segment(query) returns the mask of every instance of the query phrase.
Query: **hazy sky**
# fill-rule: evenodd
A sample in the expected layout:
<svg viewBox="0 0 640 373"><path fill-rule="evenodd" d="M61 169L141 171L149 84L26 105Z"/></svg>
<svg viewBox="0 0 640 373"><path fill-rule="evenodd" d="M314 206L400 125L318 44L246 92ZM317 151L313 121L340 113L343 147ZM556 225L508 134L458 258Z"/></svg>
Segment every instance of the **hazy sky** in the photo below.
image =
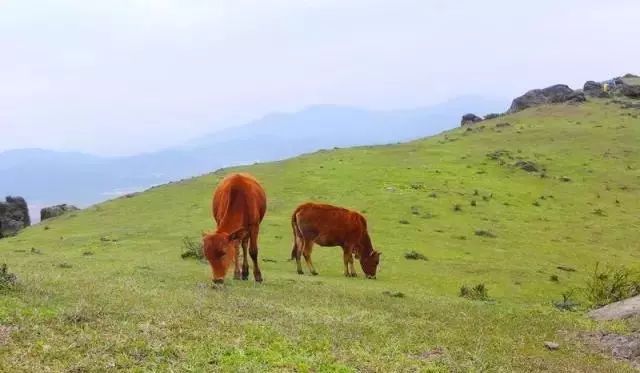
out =
<svg viewBox="0 0 640 373"><path fill-rule="evenodd" d="M380 109L424 106L465 94L481 94L490 97L512 97L528 89L563 82L578 88L587 79L601 80L640 68L639 0L548 0L526 1L500 0L307 0L102 0L0 0L0 151L14 148L38 147L106 154L128 154L176 144L198 135L276 111L290 111L314 104L338 104Z"/></svg>

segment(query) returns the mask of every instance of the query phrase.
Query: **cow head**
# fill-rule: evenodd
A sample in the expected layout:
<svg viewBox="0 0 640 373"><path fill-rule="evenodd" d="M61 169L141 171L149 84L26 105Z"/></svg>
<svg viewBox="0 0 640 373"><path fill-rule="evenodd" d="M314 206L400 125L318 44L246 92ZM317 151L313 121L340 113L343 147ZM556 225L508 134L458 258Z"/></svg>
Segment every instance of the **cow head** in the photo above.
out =
<svg viewBox="0 0 640 373"><path fill-rule="evenodd" d="M371 250L368 255L364 255L360 257L360 261L362 269L366 277L370 279L376 279L376 273L380 258L381 253L375 250Z"/></svg>
<svg viewBox="0 0 640 373"><path fill-rule="evenodd" d="M203 250L204 254L211 266L213 274L213 281L216 283L223 283L229 266L234 262L235 258L236 249L239 244L239 241L241 237L241 230L240 230L230 234L222 232L208 233L203 233Z"/></svg>

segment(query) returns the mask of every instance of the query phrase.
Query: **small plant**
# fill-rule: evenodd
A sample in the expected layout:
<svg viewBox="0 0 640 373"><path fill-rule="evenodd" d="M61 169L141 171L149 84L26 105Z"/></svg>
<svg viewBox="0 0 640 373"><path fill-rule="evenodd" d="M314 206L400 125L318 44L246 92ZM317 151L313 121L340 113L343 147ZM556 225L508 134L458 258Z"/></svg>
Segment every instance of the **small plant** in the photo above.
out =
<svg viewBox="0 0 640 373"><path fill-rule="evenodd" d="M495 238L496 236L495 234L489 231L485 230L476 230L475 233L476 236L492 238Z"/></svg>
<svg viewBox="0 0 640 373"><path fill-rule="evenodd" d="M199 260L203 260L204 258L203 248L201 243L195 241L189 237L184 236L182 240L182 246L183 250L181 256L182 259L186 259L191 258Z"/></svg>
<svg viewBox="0 0 640 373"><path fill-rule="evenodd" d="M404 298L405 296L405 294L401 292L384 291L383 294L390 297L399 298Z"/></svg>
<svg viewBox="0 0 640 373"><path fill-rule="evenodd" d="M460 288L459 296L465 298L472 300L476 300L485 301L490 300L488 293L488 288L482 283L481 283L471 288L465 285Z"/></svg>
<svg viewBox="0 0 640 373"><path fill-rule="evenodd" d="M0 290L14 287L17 283L17 278L15 274L11 273L8 271L8 267L6 263L3 263L0 267Z"/></svg>
<svg viewBox="0 0 640 373"><path fill-rule="evenodd" d="M559 301L553 302L553 305L557 308L564 311L574 311L575 309L579 304L572 299L573 295L573 291L572 290L562 293L563 300Z"/></svg>
<svg viewBox="0 0 640 373"><path fill-rule="evenodd" d="M556 276L555 274L550 276L550 281L553 282L557 283L559 282L559 278L557 274Z"/></svg>
<svg viewBox="0 0 640 373"><path fill-rule="evenodd" d="M599 209L595 209L593 212L594 215L602 216L606 216L606 214L603 209L597 208Z"/></svg>
<svg viewBox="0 0 640 373"><path fill-rule="evenodd" d="M474 207L478 205L477 204L475 200L472 200L470 204L470 205Z"/></svg>
<svg viewBox="0 0 640 373"><path fill-rule="evenodd" d="M462 206L460 204L456 204L453 206L453 210L457 212L463 211L462 210Z"/></svg>
<svg viewBox="0 0 640 373"><path fill-rule="evenodd" d="M30 251L33 254L42 254L42 253L39 249L32 247Z"/></svg>
<svg viewBox="0 0 640 373"><path fill-rule="evenodd" d="M411 213L414 215L420 215L420 208L417 206L411 206Z"/></svg>
<svg viewBox="0 0 640 373"><path fill-rule="evenodd" d="M407 220L403 219L401 220L399 220L399 224L407 225L411 223Z"/></svg>
<svg viewBox="0 0 640 373"><path fill-rule="evenodd" d="M422 260L427 261L428 259L426 256L420 253L413 250L404 254L405 259L412 260Z"/></svg>
<svg viewBox="0 0 640 373"><path fill-rule="evenodd" d="M593 307L599 307L626 299L640 294L640 276L636 273L625 267L606 267L600 271L599 264L596 264L593 274L586 284L586 294L587 298Z"/></svg>
<svg viewBox="0 0 640 373"><path fill-rule="evenodd" d="M69 269L73 267L71 264L64 262L59 264L58 265L57 267L64 269Z"/></svg>
<svg viewBox="0 0 640 373"><path fill-rule="evenodd" d="M533 205L537 207L541 206L540 202L537 200L533 202L532 205Z"/></svg>
<svg viewBox="0 0 640 373"><path fill-rule="evenodd" d="M92 256L95 254L91 251L85 251L81 254L84 256Z"/></svg>

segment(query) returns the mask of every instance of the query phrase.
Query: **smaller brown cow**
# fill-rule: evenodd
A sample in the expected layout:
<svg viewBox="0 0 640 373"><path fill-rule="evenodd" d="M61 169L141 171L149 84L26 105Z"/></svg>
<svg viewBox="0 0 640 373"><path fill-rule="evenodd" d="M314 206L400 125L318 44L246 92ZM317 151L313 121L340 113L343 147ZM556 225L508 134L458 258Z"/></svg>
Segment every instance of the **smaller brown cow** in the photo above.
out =
<svg viewBox="0 0 640 373"><path fill-rule="evenodd" d="M297 207L292 216L292 226L294 239L291 257L296 259L298 273L303 274L300 258L303 254L307 265L312 275L317 275L311 259L312 248L314 243L324 247L339 246L343 247L344 273L346 277L356 277L353 261L354 256L359 260L363 271L367 278L375 279L377 267L380 259L380 253L374 250L368 233L366 220L360 213L346 209L326 204L305 203Z"/></svg>
<svg viewBox="0 0 640 373"><path fill-rule="evenodd" d="M203 253L211 265L214 283L223 283L227 270L231 263L235 262L234 278L248 280L249 271L247 253L247 247L253 263L254 278L256 282L262 282L262 277L258 262L258 247L257 242L260 224L266 212L266 194L256 179L247 174L231 174L224 178L219 184L214 193L212 206L213 216L217 224L217 230L213 233L203 233ZM239 255L238 249L241 243L243 250L243 259L242 272L240 272Z"/></svg>

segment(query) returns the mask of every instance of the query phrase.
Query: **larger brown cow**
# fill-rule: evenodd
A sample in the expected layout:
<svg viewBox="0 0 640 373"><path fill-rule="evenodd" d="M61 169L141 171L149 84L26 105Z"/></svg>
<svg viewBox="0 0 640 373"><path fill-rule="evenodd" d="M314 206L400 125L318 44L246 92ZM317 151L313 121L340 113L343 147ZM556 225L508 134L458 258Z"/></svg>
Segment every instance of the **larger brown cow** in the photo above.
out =
<svg viewBox="0 0 640 373"><path fill-rule="evenodd" d="M266 212L266 194L256 179L247 174L231 174L223 179L214 192L212 209L214 218L217 224L217 230L213 233L204 234L203 239L204 254L211 265L214 283L223 283L226 273L231 262L235 262L234 278L247 280L249 273L247 253L247 246L252 260L254 277L256 282L262 282L262 277L258 262L258 247L257 242L260 224ZM239 255L239 247L241 243L243 250L243 259L242 272L240 272Z"/></svg>
<svg viewBox="0 0 640 373"><path fill-rule="evenodd" d="M292 216L292 225L294 240L291 256L296 259L298 273L303 274L300 258L303 254L309 269L313 275L317 275L311 259L312 248L314 243L323 246L341 246L343 250L344 272L345 276L352 277L356 276L353 260L354 256L359 259L363 271L367 278L375 278L381 254L373 248L367 229L367 223L364 217L357 212L334 206L325 204L306 203L297 207Z"/></svg>

